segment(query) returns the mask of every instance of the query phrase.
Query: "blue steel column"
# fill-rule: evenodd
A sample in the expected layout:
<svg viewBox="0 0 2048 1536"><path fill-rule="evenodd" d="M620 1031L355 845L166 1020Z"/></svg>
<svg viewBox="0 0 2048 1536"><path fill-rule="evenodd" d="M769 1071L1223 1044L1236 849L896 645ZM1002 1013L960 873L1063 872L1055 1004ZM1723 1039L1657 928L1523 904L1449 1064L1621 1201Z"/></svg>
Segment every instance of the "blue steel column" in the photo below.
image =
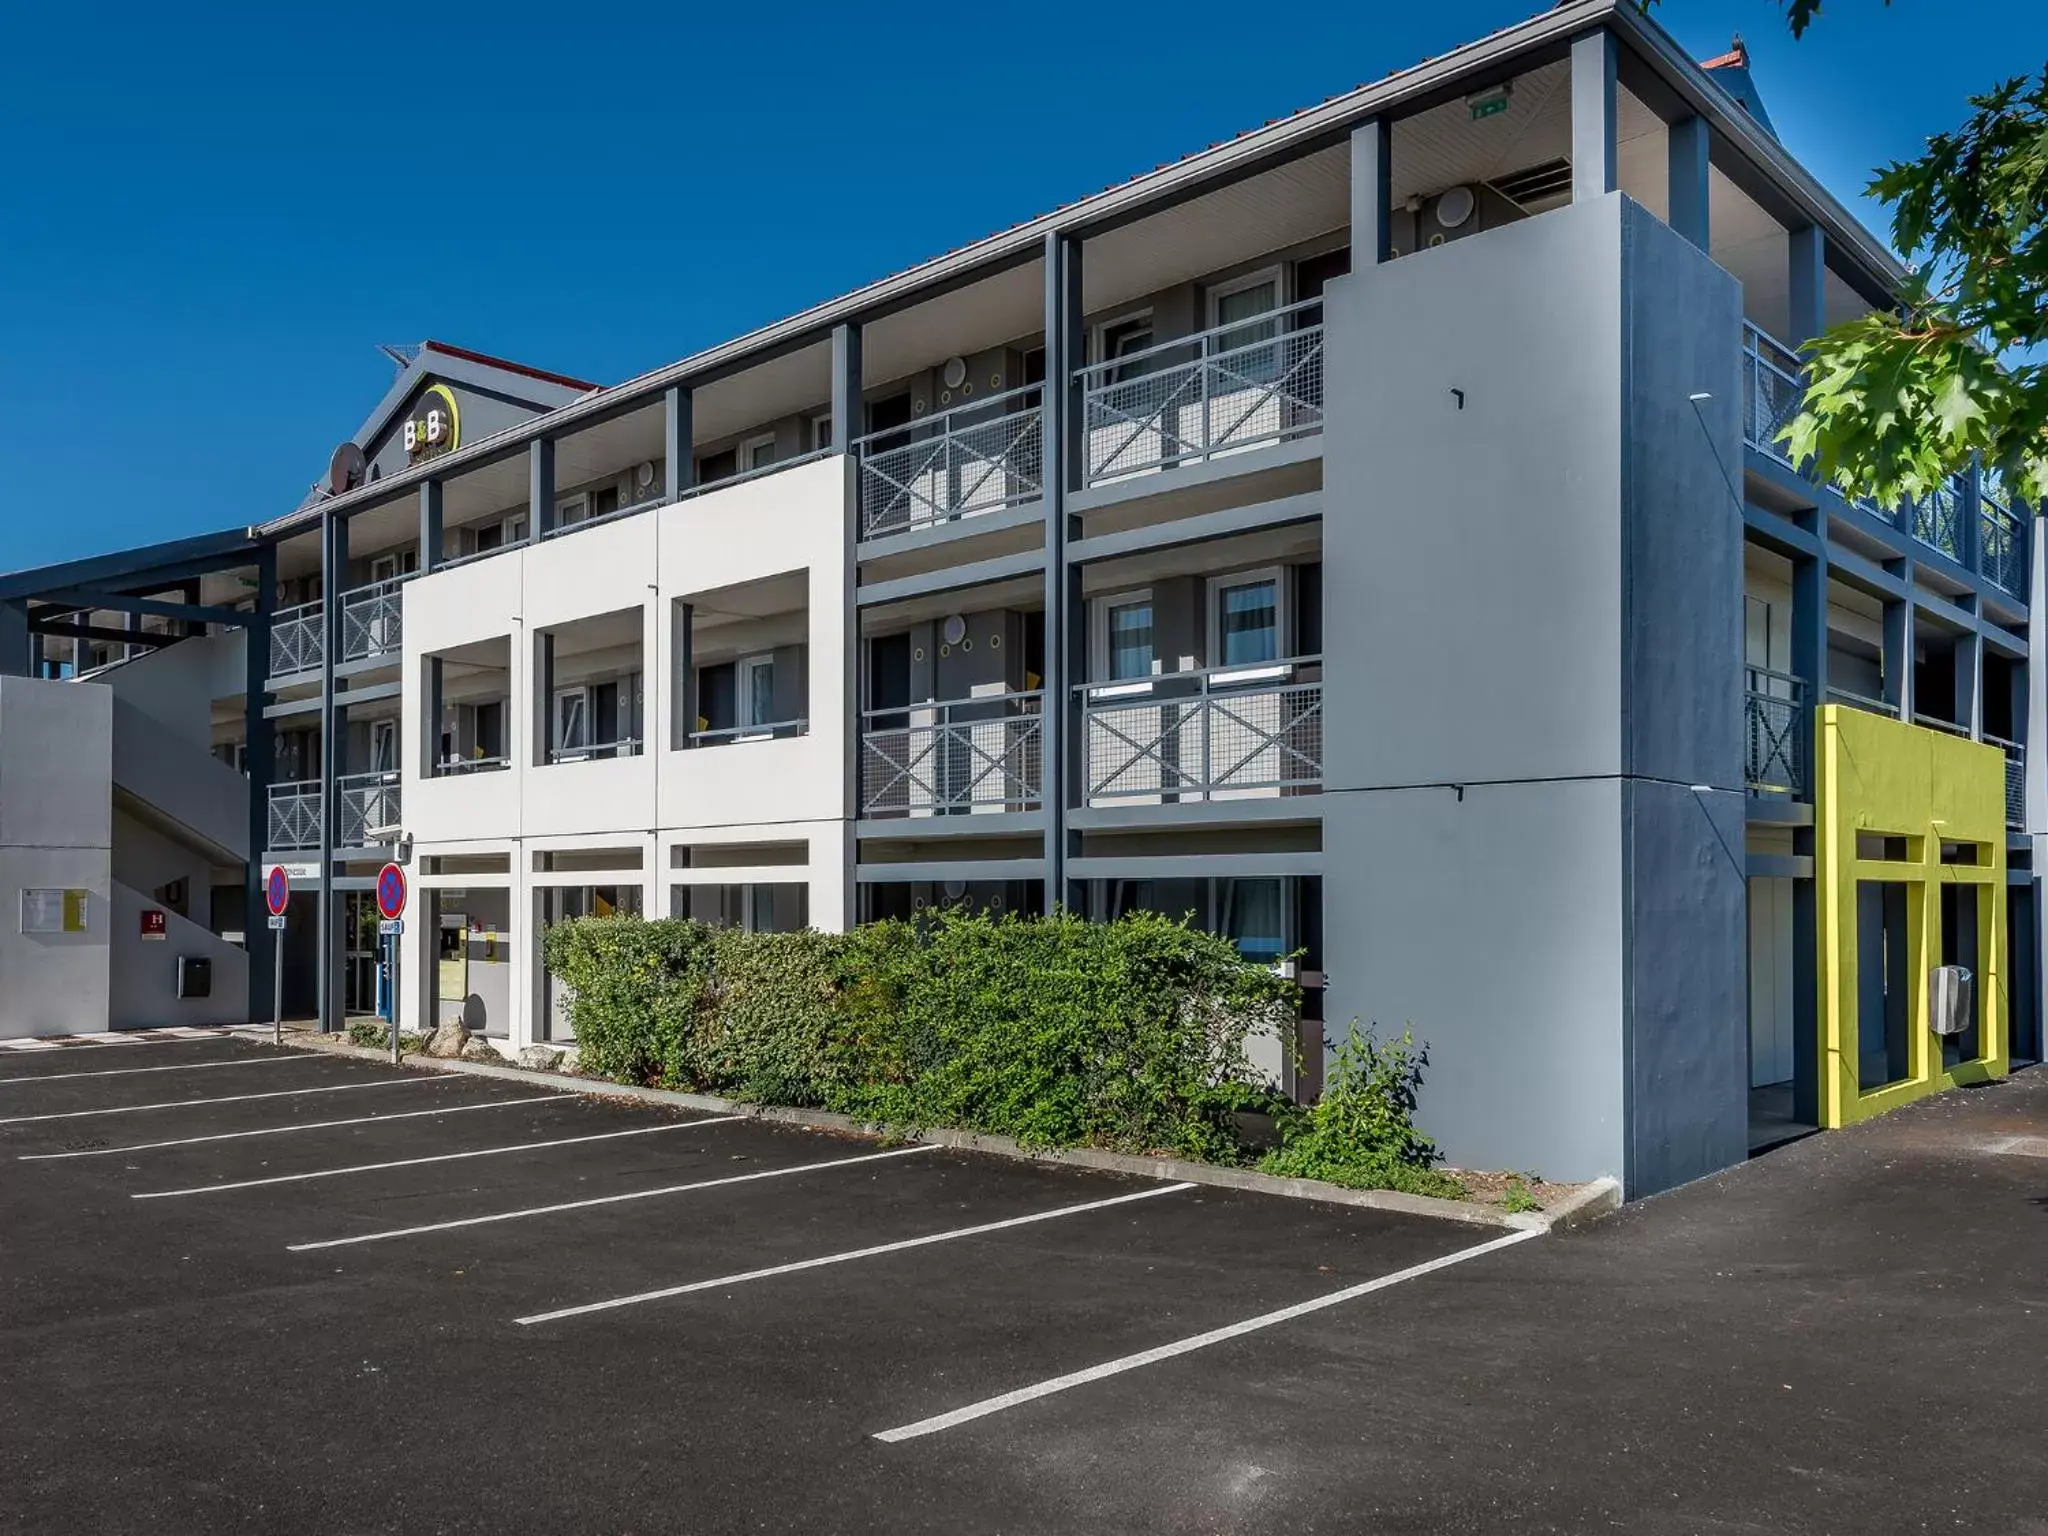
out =
<svg viewBox="0 0 2048 1536"><path fill-rule="evenodd" d="M1667 131L1668 165L1668 221L1671 227L1704 252L1710 250L1709 198L1711 135L1707 120L1694 115L1669 124Z"/></svg>
<svg viewBox="0 0 2048 1536"><path fill-rule="evenodd" d="M32 651L28 621L28 608L25 602L9 600L0 604L0 676L30 676Z"/></svg>
<svg viewBox="0 0 2048 1536"><path fill-rule="evenodd" d="M417 570L423 574L430 572L440 564L443 556L443 487L439 479L421 482L419 489L419 529Z"/></svg>
<svg viewBox="0 0 2048 1536"><path fill-rule="evenodd" d="M1618 184L1616 165L1617 122L1616 39L1604 29L1576 39L1571 46L1570 62L1572 169L1572 201L1588 201L1615 191Z"/></svg>
<svg viewBox="0 0 2048 1536"><path fill-rule="evenodd" d="M554 527L556 478L554 442L543 437L529 443L529 536L536 541L550 533Z"/></svg>
<svg viewBox="0 0 2048 1536"><path fill-rule="evenodd" d="M317 977L316 983L317 1013L321 1032L333 1032L343 1024L343 1000L340 987L339 908L334 887L334 832L338 821L336 781L343 770L345 708L339 703L334 670L342 649L341 594L346 583L348 530L346 519L329 508L322 515L322 657L320 683L320 799L319 803Z"/></svg>
<svg viewBox="0 0 2048 1536"><path fill-rule="evenodd" d="M1067 859L1076 852L1068 826L1068 811L1081 800L1083 779L1081 712L1074 686L1083 681L1085 614L1081 593L1081 568L1069 561L1068 544L1075 533L1067 496L1080 487L1085 431L1079 369L1085 364L1082 242L1078 236L1054 232L1047 236L1044 255L1046 376L1042 425L1045 516L1045 667L1041 754L1042 800L1045 812L1044 905L1048 912L1060 907L1085 912L1087 904L1073 900L1066 877Z"/></svg>
<svg viewBox="0 0 2048 1536"><path fill-rule="evenodd" d="M836 326L832 333L831 384L832 446L844 456L841 581L843 661L840 678L842 715L846 736L842 785L842 910L845 929L852 929L860 920L857 874L860 762L863 753L861 703L865 660L861 644L858 599L859 486L858 465L851 448L861 434L864 372L862 327L852 321ZM694 702L694 674L686 682ZM685 723L694 730L694 715Z"/></svg>
<svg viewBox="0 0 2048 1536"><path fill-rule="evenodd" d="M276 546L265 545L256 553L256 607L245 629L245 756L248 786L248 854L245 875L245 948L248 958L248 1023L263 1022L271 1017L273 935L267 925L268 911L264 888L267 866L264 856L268 847L268 790L274 768L271 724L265 712L269 668L270 620L276 601Z"/></svg>
<svg viewBox="0 0 2048 1536"><path fill-rule="evenodd" d="M693 390L685 384L669 388L665 393L665 500L673 502L694 485Z"/></svg>

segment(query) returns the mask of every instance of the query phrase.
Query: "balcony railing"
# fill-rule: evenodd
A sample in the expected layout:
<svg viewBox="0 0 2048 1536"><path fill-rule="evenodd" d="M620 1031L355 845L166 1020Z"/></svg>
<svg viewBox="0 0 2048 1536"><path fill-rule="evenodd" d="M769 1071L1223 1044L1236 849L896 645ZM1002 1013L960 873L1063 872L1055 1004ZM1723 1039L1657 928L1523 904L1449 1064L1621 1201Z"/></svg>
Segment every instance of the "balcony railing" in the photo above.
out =
<svg viewBox="0 0 2048 1536"><path fill-rule="evenodd" d="M1084 770L1087 803L1193 801L1319 791L1323 756L1321 657L1304 658L1169 674L1128 682L1082 685Z"/></svg>
<svg viewBox="0 0 2048 1536"><path fill-rule="evenodd" d="M2001 748L2005 755L2004 770L2006 825L2015 830L2024 830L2026 823L2024 747L2019 743L1987 735L1984 739L1986 743Z"/></svg>
<svg viewBox="0 0 2048 1536"><path fill-rule="evenodd" d="M434 777L450 777L505 770L511 767L510 757L503 755L465 758L448 758L440 761L435 765Z"/></svg>
<svg viewBox="0 0 2048 1536"><path fill-rule="evenodd" d="M324 652L323 618L324 604L315 602L276 611L272 616L270 627L270 677L283 677L321 668Z"/></svg>
<svg viewBox="0 0 2048 1536"><path fill-rule="evenodd" d="M1936 716L1916 712L1912 717L1912 723L1921 727L1935 730L1967 739L1971 736L1968 728L1955 722Z"/></svg>
<svg viewBox="0 0 2048 1536"><path fill-rule="evenodd" d="M604 759L633 757L641 755L643 744L639 737L627 737L610 741L587 744L552 747L547 757L550 764L562 764Z"/></svg>
<svg viewBox="0 0 2048 1536"><path fill-rule="evenodd" d="M340 817L333 846L344 848L375 846L383 840L372 835L401 822L401 776L394 770L374 770L336 778ZM274 784L269 789L268 824L268 849L278 851L318 849L321 836L322 793L318 779Z"/></svg>
<svg viewBox="0 0 2048 1536"><path fill-rule="evenodd" d="M788 720L694 731L687 734L687 745L692 748L704 748L800 736L808 732L807 717Z"/></svg>
<svg viewBox="0 0 2048 1536"><path fill-rule="evenodd" d="M376 835L380 830L398 826L401 821L401 776L394 770L378 770L338 777L336 783L340 812L340 822L336 837L336 847L372 846L387 840Z"/></svg>
<svg viewBox="0 0 2048 1536"><path fill-rule="evenodd" d="M1322 311L1319 297L1079 369L1085 437L1085 480L1090 486L1321 431L1324 411Z"/></svg>
<svg viewBox="0 0 2048 1536"><path fill-rule="evenodd" d="M1030 501L1041 495L1043 470L1042 388L1035 385L975 401L910 425L869 434L851 445L859 464L859 491L862 535L869 537L921 528Z"/></svg>
<svg viewBox="0 0 2048 1536"><path fill-rule="evenodd" d="M1987 489L1980 489L1980 555L1982 572L1987 579L2010 594L2024 598L2028 592L2024 523Z"/></svg>
<svg viewBox="0 0 2048 1536"><path fill-rule="evenodd" d="M1893 718L1899 718L1900 712L1898 705L1878 697L1871 696L1845 689L1831 686L1827 692L1827 702L1844 705Z"/></svg>
<svg viewBox="0 0 2048 1536"><path fill-rule="evenodd" d="M861 752L860 803L863 817L908 817L1036 809L1042 800L1042 692L1033 691L921 704L864 712Z"/></svg>
<svg viewBox="0 0 2048 1536"><path fill-rule="evenodd" d="M1748 667L1745 698L1745 780L1752 793L1803 796L1807 791L1804 734L1800 726L1806 708L1807 686L1802 678L1762 668Z"/></svg>
<svg viewBox="0 0 2048 1536"><path fill-rule="evenodd" d="M1918 541L1960 563L1964 563L1966 556L1962 540L1962 510L1964 503L1964 489L1952 480L1911 505L1906 530Z"/></svg>
<svg viewBox="0 0 2048 1536"><path fill-rule="evenodd" d="M1798 354L1755 326L1745 322L1743 332L1744 402L1744 440L1750 446L1790 466L1792 462L1784 446L1776 440L1779 432L1797 413L1804 390L1802 361Z"/></svg>
<svg viewBox="0 0 2048 1536"><path fill-rule="evenodd" d="M319 848L321 817L321 789L319 780L276 783L269 786L267 849L279 851L294 851Z"/></svg>
<svg viewBox="0 0 2048 1536"><path fill-rule="evenodd" d="M343 661L355 661L397 652L402 644L402 587L408 577L397 577L352 590L342 595Z"/></svg>
<svg viewBox="0 0 2048 1536"><path fill-rule="evenodd" d="M410 577L396 577L351 590L342 594L342 661L355 661L398 652L402 642L402 586ZM313 602L274 612L270 628L270 677L285 677L321 668L324 657L324 602Z"/></svg>

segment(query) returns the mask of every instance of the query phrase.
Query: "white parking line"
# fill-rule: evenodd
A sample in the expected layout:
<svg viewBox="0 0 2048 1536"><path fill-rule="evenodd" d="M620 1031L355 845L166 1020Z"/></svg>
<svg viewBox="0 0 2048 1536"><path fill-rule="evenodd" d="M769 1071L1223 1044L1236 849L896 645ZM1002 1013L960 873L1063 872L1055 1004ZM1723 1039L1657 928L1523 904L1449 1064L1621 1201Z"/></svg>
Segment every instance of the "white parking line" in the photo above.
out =
<svg viewBox="0 0 2048 1536"><path fill-rule="evenodd" d="M0 1118L0 1125L33 1123L84 1117L252 1101L330 1092L404 1085L443 1084L461 1080L456 1076L436 1074L366 1081L180 1101L166 1101L137 1105L107 1107L37 1115Z"/></svg>
<svg viewBox="0 0 2048 1536"><path fill-rule="evenodd" d="M294 1054L144 1067L114 1068L91 1071L69 1072L0 1079L0 1086L15 1084L50 1082L82 1078L182 1070L218 1069L261 1064L303 1063L308 1057Z"/></svg>
<svg viewBox="0 0 2048 1536"><path fill-rule="evenodd" d="M1175 1183L1028 1215L975 1225L809 1259L516 1318L518 1325L531 1325L749 1282L1061 1218L1195 1188L1189 1183Z"/></svg>
<svg viewBox="0 0 2048 1536"><path fill-rule="evenodd" d="M1263 1330L1542 1235L1541 1229L1525 1229L1302 1303L1251 1318L1215 1330L1060 1376L926 1419L875 1434L872 1438L891 1443L922 1437L1053 1394Z"/></svg>
<svg viewBox="0 0 2048 1536"><path fill-rule="evenodd" d="M360 1165L180 1189L131 1194L133 1200L148 1200L215 1193L488 1156L548 1149L591 1142L696 1128L742 1119L740 1115L727 1115L690 1121L674 1122L537 1142L530 1142Z"/></svg>
<svg viewBox="0 0 2048 1536"><path fill-rule="evenodd" d="M276 1126L147 1143L37 1154L18 1154L19 1161L52 1160L104 1156L230 1140L357 1125L525 1105L560 1102L564 1096L552 1092L538 1095L422 1110Z"/></svg>
<svg viewBox="0 0 2048 1536"><path fill-rule="evenodd" d="M287 1251L303 1252L361 1244L658 1197L797 1174L842 1168L882 1159L906 1156L939 1150L935 1145L921 1145L905 1148L621 1194L496 1213L349 1237L289 1245Z"/></svg>

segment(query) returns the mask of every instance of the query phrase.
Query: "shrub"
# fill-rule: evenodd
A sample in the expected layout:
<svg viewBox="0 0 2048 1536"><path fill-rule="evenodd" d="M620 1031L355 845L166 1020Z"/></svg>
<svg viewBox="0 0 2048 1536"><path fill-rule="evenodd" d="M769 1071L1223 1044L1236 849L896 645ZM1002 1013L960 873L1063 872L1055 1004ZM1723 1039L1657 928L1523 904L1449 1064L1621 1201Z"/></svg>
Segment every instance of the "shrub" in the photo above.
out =
<svg viewBox="0 0 2048 1536"><path fill-rule="evenodd" d="M1318 1179L1355 1188L1382 1188L1449 1198L1464 1198L1466 1191L1456 1178L1433 1167L1439 1156L1434 1145L1412 1122L1428 1050L1415 1044L1410 1031L1385 1044L1353 1025L1337 1048L1320 1099L1312 1106L1282 1114L1279 1147L1260 1161L1263 1170L1280 1175Z"/></svg>
<svg viewBox="0 0 2048 1536"><path fill-rule="evenodd" d="M1233 1112L1264 1097L1245 1071L1244 1040L1251 1030L1292 1014L1293 984L1240 957L1229 942L1147 913L1104 925L1065 915L1033 920L943 911L910 923L883 921L846 934L749 935L681 920L583 919L551 927L543 940L549 967L569 986L581 1066L608 1077L716 1092L735 1098L821 1107L903 1127L948 1126L1007 1135L1033 1146L1091 1145L1229 1159L1238 1155Z"/></svg>

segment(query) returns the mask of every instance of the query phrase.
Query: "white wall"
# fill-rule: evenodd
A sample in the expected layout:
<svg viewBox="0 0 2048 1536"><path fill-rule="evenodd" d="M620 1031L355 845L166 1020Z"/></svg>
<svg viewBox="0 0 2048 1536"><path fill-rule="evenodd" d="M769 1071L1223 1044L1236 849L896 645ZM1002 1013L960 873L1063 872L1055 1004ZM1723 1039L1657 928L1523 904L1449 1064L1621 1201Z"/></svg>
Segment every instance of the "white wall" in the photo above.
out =
<svg viewBox="0 0 2048 1536"><path fill-rule="evenodd" d="M405 587L402 756L406 823L419 861L450 854L503 854L512 923L511 1048L537 1039L538 936L532 931L537 892L552 884L639 885L648 915L666 915L670 886L695 880L809 882L811 923L827 930L847 925L845 764L852 747L842 684L846 674L844 536L847 460L836 456L414 580ZM697 594L798 570L808 570L809 734L783 740L674 751L676 604ZM545 737L546 717L537 715L536 637L541 631L636 607L642 612L643 755L539 767L534 746ZM508 771L427 778L424 659L431 655L492 638L509 640ZM758 870L675 871L668 866L677 845L802 842L809 862ZM411 1028L430 1007L435 945L421 902L403 940L403 1006ZM602 873L534 874L536 853L593 847L635 848L641 867ZM501 882L473 876L419 877L429 885L476 886Z"/></svg>

